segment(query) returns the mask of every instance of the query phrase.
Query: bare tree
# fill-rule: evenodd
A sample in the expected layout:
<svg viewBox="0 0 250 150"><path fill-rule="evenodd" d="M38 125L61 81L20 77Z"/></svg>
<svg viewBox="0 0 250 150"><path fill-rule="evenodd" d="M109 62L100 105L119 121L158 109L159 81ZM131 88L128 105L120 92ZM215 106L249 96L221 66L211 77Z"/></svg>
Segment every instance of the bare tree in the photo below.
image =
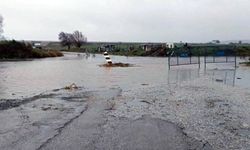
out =
<svg viewBox="0 0 250 150"><path fill-rule="evenodd" d="M60 33L59 34L59 40L61 41L61 45L63 46L67 46L68 48L69 49L70 49L72 44L73 44L74 40L72 39L74 39L72 34L63 32L62 32Z"/></svg>
<svg viewBox="0 0 250 150"><path fill-rule="evenodd" d="M73 41L76 47L80 48L83 44L87 42L87 38L82 34L83 33L79 31L75 31L72 35L73 35Z"/></svg>
<svg viewBox="0 0 250 150"><path fill-rule="evenodd" d="M0 14L0 40L4 38L2 35L3 31L2 27L3 29L3 18Z"/></svg>

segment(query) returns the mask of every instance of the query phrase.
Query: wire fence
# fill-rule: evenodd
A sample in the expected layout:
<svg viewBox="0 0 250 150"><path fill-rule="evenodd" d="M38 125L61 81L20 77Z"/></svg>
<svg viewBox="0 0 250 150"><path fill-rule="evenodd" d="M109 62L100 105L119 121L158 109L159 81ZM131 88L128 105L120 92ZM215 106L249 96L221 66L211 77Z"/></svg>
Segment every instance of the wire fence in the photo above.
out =
<svg viewBox="0 0 250 150"><path fill-rule="evenodd" d="M196 79L202 76L207 76L211 81L220 83L225 84L231 86L235 86L235 82L236 72L234 69L230 69L214 70L205 70L204 72L198 69L183 69L185 70L177 69L172 69L174 70L169 70L168 75L168 84L172 84L177 85L183 83L181 82L191 81Z"/></svg>
<svg viewBox="0 0 250 150"><path fill-rule="evenodd" d="M234 63L234 64L236 68L236 51L232 49L227 49L229 50L208 50L198 51L194 52L190 50L175 50L170 53L169 54L168 62L169 66L169 70L171 66L188 65L192 65L197 64L200 69L201 65L201 55L203 56L202 60L204 60L204 66L206 69L207 64L212 63Z"/></svg>

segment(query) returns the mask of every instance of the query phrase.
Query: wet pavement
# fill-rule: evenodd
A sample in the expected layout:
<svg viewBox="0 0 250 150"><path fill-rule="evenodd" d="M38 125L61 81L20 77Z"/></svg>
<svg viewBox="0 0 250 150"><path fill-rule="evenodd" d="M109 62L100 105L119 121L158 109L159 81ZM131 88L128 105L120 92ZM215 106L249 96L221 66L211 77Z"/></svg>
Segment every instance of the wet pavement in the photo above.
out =
<svg viewBox="0 0 250 150"><path fill-rule="evenodd" d="M160 119L154 119L147 115L137 120L121 118L115 118L109 115L113 110L109 108L110 101L114 101L122 95L122 91L120 88L104 89L100 89L97 91L89 91L83 88L72 90L61 89L42 94L28 102L12 108L5 108L0 114L0 118L5 121L0 123L0 149L3 150L24 149L22 150L58 149L62 150L71 149L130 149L181 149L185 150L194 147L201 149L211 149L210 145L199 141L189 137L183 132L181 128L174 124Z"/></svg>

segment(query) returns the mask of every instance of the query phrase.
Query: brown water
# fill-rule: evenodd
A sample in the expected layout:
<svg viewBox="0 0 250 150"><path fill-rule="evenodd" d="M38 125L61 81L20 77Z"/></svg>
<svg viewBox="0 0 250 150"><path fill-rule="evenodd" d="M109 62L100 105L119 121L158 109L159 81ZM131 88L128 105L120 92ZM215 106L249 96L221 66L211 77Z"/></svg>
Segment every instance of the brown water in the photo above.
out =
<svg viewBox="0 0 250 150"><path fill-rule="evenodd" d="M143 84L155 85L160 84L174 84L185 81L192 80L201 76L208 75L211 79L212 82L219 82L231 86L240 86L246 88L250 88L250 68L245 67L241 67L234 71L234 64L210 64L205 71L204 68L198 69L197 65L173 67L169 71L167 62L168 62L167 58L139 57L110 56L114 62L119 62L135 64L137 66L125 68L111 68L99 67L98 65L105 63L105 59L100 55L86 57L86 55L77 56L77 53L67 53L64 57L58 58L37 59L30 61L22 61L0 62L0 99L10 99L34 96L41 93L55 89L62 88L72 83L91 89L116 87L120 87L124 90L139 87Z"/></svg>

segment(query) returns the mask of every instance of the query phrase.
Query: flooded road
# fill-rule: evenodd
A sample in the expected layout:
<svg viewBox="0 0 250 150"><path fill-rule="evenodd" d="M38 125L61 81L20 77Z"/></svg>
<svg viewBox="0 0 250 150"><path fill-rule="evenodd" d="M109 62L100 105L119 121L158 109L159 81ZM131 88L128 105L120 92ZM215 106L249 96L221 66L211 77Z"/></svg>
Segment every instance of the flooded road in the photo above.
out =
<svg viewBox="0 0 250 150"><path fill-rule="evenodd" d="M0 62L0 121L0 149L7 150L19 149L24 150L70 149L74 150L83 149L89 150L94 149L179 149L183 150L192 149L206 150L219 149L248 149L250 145L250 91L250 68L241 66L235 70L234 64L208 64L206 71L203 66L199 70L197 65L173 67L169 70L166 58L110 56L114 62L118 62L134 64L136 66L124 68L112 68L98 67L106 61L102 55L88 56L81 54L80 56L75 53L67 53L64 57L58 58L38 59L31 61L7 62ZM73 83L79 87L75 89L67 89L63 88Z"/></svg>
<svg viewBox="0 0 250 150"><path fill-rule="evenodd" d="M209 75L213 81L219 80L223 79L222 83L248 88L250 85L250 69L246 67L241 67L234 71L234 64L209 64L205 71L204 68L198 69L197 65L187 66L172 67L171 70L168 69L167 58L136 57L111 56L113 61L116 62L130 63L135 65L135 67L123 68L109 68L99 67L98 65L105 63L105 59L102 55L98 55L87 57L84 55L79 56L75 53L67 53L64 57L58 58L36 59L32 61L4 62L0 62L0 99L11 99L28 97L39 94L43 92L64 87L72 83L93 89L104 87L111 87L118 86L124 89L128 89L132 87L139 87L143 84L155 85L165 83L175 83L194 79L205 75Z"/></svg>

